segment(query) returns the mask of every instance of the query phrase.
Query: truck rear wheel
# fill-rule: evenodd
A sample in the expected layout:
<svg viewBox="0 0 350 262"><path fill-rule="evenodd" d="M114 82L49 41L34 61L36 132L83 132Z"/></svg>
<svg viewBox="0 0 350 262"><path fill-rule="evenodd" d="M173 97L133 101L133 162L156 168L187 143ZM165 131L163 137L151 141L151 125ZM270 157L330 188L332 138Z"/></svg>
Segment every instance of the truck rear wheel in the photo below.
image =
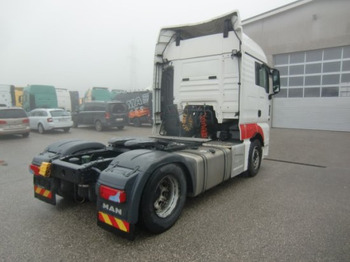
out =
<svg viewBox="0 0 350 262"><path fill-rule="evenodd" d="M262 158L262 149L261 142L257 139L256 139L252 141L250 146L249 153L248 167L247 174L249 177L253 177L256 176L259 171Z"/></svg>
<svg viewBox="0 0 350 262"><path fill-rule="evenodd" d="M169 229L176 222L182 211L186 198L186 193L187 189L186 180L183 170L178 165L172 164L168 164L156 170L150 178L145 187L144 190L141 201L141 217L144 225L151 233L161 233Z"/></svg>

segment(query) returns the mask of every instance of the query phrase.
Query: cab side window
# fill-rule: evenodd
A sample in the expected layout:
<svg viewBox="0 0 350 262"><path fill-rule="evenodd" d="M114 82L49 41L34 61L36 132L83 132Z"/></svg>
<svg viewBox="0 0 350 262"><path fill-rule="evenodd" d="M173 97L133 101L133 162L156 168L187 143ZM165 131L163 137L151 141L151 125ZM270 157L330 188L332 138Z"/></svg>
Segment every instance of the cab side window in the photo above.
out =
<svg viewBox="0 0 350 262"><path fill-rule="evenodd" d="M265 89L266 93L269 93L269 75L268 68L262 64L255 62L255 84Z"/></svg>

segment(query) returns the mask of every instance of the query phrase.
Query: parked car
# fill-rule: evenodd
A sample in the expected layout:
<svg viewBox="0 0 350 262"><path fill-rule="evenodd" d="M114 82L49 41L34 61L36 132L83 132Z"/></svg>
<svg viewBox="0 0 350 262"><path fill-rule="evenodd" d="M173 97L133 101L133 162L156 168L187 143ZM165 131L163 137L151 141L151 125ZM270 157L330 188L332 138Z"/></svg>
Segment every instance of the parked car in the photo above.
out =
<svg viewBox="0 0 350 262"><path fill-rule="evenodd" d="M78 125L94 125L97 131L101 131L106 128L116 127L121 130L128 122L128 108L126 104L118 101L102 102L104 101L98 101L94 102L86 102L80 106L79 110L71 115L74 123L74 127L78 127Z"/></svg>
<svg viewBox="0 0 350 262"><path fill-rule="evenodd" d="M38 130L39 133L43 134L45 131L57 129L63 129L67 133L73 125L71 114L63 109L57 108L45 109L47 108L38 108L40 109L35 109L30 112L29 111L30 128L34 130Z"/></svg>
<svg viewBox="0 0 350 262"><path fill-rule="evenodd" d="M16 107L0 107L0 135L16 134L20 134L24 137L28 137L30 132L29 121L28 117L26 113L22 108Z"/></svg>

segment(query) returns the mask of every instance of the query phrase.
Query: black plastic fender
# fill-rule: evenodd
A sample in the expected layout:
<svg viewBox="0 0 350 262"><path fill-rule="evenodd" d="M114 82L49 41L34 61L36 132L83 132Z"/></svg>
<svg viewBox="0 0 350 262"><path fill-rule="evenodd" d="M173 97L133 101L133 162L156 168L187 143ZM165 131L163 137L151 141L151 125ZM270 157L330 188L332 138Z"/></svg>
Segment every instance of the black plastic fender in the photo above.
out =
<svg viewBox="0 0 350 262"><path fill-rule="evenodd" d="M105 209L103 209L103 206L112 205L119 211L118 217L132 224L137 223L139 214L139 207L143 190L147 181L156 169L164 165L171 163L177 163L183 168L188 180L189 178L192 184L195 181L191 166L187 163L185 158L175 153L162 151L143 149L136 149L124 153L115 158L106 169L102 171L98 179L96 191L97 193L97 209L115 216L116 214ZM127 197L126 203L118 204L99 198L99 187L101 184L126 191Z"/></svg>
<svg viewBox="0 0 350 262"><path fill-rule="evenodd" d="M54 152L57 154L62 155L60 156L66 155L75 154L74 153L86 150L90 150L99 149L105 148L105 145L99 142L87 141L85 140L72 139L68 140L61 140L52 144L51 144L44 150L50 152Z"/></svg>
<svg viewBox="0 0 350 262"><path fill-rule="evenodd" d="M33 158L32 163L39 166L44 161L49 162L60 157L73 154L79 152L86 150L102 149L106 147L103 143L88 141L85 140L71 139L68 140L61 140L51 144L44 149L44 151Z"/></svg>

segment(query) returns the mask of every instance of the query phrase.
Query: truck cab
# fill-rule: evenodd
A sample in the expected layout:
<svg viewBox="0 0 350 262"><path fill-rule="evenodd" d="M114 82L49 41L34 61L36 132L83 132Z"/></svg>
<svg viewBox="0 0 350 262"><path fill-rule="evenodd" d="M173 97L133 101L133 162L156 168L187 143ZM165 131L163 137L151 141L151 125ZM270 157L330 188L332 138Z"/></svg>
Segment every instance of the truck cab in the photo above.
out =
<svg viewBox="0 0 350 262"><path fill-rule="evenodd" d="M195 137L226 141L235 140L244 140L251 137L256 129L263 139L264 149L264 155L268 154L269 131L271 112L271 97L279 90L279 78L278 71L269 67L264 52L256 43L243 33L238 12L233 12L218 18L198 24L170 27L161 29L155 51L154 90L154 127L153 131L155 135ZM200 118L205 115L206 128L200 125Z"/></svg>

